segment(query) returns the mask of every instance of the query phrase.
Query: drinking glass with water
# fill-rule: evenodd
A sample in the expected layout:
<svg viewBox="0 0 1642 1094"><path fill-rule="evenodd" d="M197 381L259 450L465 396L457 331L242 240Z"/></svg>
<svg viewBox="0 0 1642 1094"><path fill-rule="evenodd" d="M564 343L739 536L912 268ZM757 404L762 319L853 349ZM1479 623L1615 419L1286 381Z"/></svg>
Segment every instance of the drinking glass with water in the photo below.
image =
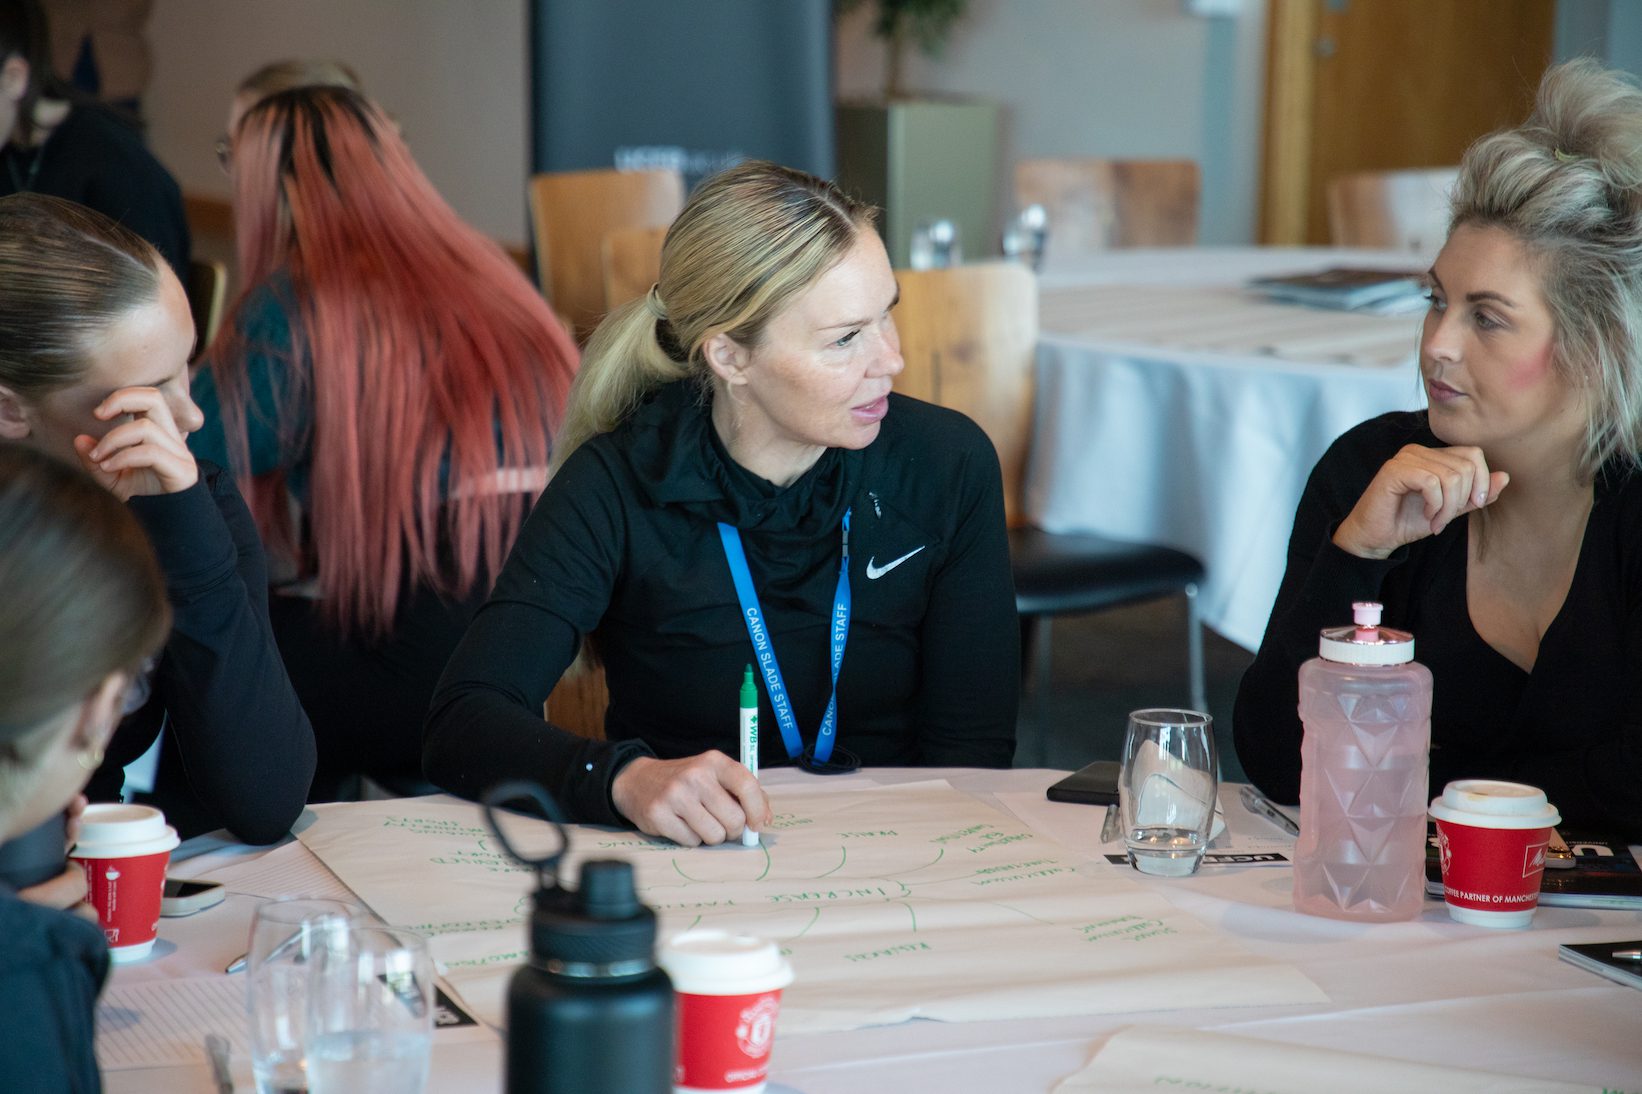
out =
<svg viewBox="0 0 1642 1094"><path fill-rule="evenodd" d="M433 999L433 966L426 940L412 931L354 922L315 956L310 973L307 1049L307 1071L310 1094L420 1094L427 1082L431 1042Z"/></svg>
<svg viewBox="0 0 1642 1094"><path fill-rule="evenodd" d="M350 922L370 915L360 904L326 899L295 898L271 901L258 907L253 917L246 962L253 1070L258 1094L304 1094L308 1089L305 1049L311 968L314 957L346 932Z"/></svg>
<svg viewBox="0 0 1642 1094"><path fill-rule="evenodd" d="M1218 790L1218 767L1210 715L1200 712L1175 709L1138 709L1129 716L1119 781L1119 801L1129 862L1140 872L1158 876L1186 876L1197 871L1211 836Z"/></svg>

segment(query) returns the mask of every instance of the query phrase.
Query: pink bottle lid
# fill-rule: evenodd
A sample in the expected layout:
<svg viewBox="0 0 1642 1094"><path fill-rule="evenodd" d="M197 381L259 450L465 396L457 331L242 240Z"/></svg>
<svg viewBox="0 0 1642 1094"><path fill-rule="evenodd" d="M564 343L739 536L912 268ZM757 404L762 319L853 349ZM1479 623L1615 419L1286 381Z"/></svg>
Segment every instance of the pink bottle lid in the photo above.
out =
<svg viewBox="0 0 1642 1094"><path fill-rule="evenodd" d="M1334 662L1364 665L1393 665L1411 662L1414 656L1414 638L1408 632L1380 626L1383 607L1379 602L1353 602L1353 626L1322 629L1319 644L1319 657Z"/></svg>

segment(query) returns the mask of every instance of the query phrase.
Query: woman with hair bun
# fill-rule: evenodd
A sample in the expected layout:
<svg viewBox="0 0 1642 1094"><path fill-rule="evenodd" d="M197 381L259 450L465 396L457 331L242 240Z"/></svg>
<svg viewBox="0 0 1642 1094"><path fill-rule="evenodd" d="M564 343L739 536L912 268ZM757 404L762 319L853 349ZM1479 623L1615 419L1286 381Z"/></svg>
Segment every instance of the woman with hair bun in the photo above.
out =
<svg viewBox="0 0 1642 1094"><path fill-rule="evenodd" d="M1295 673L1316 651L1318 630L1347 618L1352 600L1383 600L1386 622L1416 635L1419 658L1435 675L1431 786L1462 777L1495 777L1543 787L1569 824L1642 838L1642 91L1617 73L1582 59L1555 67L1544 76L1534 112L1522 126L1485 136L1466 152L1453 196L1450 235L1430 272L1431 303L1419 346L1428 410L1384 415L1348 431L1318 462L1298 508L1284 579L1260 650L1239 689L1234 724L1239 757L1253 781L1279 801L1297 800L1300 763Z"/></svg>
<svg viewBox="0 0 1642 1094"><path fill-rule="evenodd" d="M165 640L169 622L166 588L143 530L124 505L82 473L46 455L10 442L0 442L0 843L29 830L67 807L101 762L127 691ZM99 926L81 916L20 900L0 881L0 997L4 997L5 1035L0 1037L0 1072L8 1089L90 1092L100 1089L93 1039L95 1001L110 968L107 946Z"/></svg>
<svg viewBox="0 0 1642 1094"><path fill-rule="evenodd" d="M547 473L552 441L577 364L577 350L543 298L501 249L455 215L417 166L393 124L376 105L344 86L300 86L266 96L245 109L232 134L230 162L243 293L231 308L193 388L206 422L189 442L203 458L225 461L240 476L281 575L270 609L283 658L315 729L320 754L314 800L346 795L354 775L421 781L420 730L435 682L500 567Z"/></svg>
<svg viewBox="0 0 1642 1094"><path fill-rule="evenodd" d="M160 657L133 685L121 725L87 791L94 800L116 800L125 788L124 766L141 756L163 732L165 743L154 798L179 830L189 834L224 826L247 843L272 843L286 834L301 812L315 762L312 731L287 679L268 625L265 558L247 507L222 469L195 460L184 439L201 424L201 412L189 397L188 358L195 336L182 286L156 249L107 217L73 203L33 193L0 197L0 438L21 442L84 470L127 505L149 537L167 581L176 627Z"/></svg>
<svg viewBox="0 0 1642 1094"><path fill-rule="evenodd" d="M1014 751L1019 646L997 455L981 429L957 413L890 393L903 364L892 313L899 291L870 209L827 182L771 163L748 162L703 182L666 234L658 283L647 296L611 313L596 330L574 388L554 478L530 517L492 595L449 664L430 711L424 761L430 779L470 797L502 778L537 778L577 820L628 825L689 845L720 842L767 824L770 807L756 780L737 760L736 699L746 669L760 664L760 760L839 772L860 763L1008 767ZM586 640L605 664L610 695L603 742L581 739L543 722L540 705Z"/></svg>

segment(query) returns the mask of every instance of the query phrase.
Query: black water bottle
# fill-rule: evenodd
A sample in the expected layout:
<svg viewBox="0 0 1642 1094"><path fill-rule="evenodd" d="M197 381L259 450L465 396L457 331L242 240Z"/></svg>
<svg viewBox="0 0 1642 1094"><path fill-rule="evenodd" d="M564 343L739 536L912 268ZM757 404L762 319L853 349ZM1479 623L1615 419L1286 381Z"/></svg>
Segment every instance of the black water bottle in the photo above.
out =
<svg viewBox="0 0 1642 1094"><path fill-rule="evenodd" d="M655 960L656 914L637 899L631 863L619 860L589 860L582 865L579 885L571 891L557 884L557 864L564 851L540 860L523 859L503 836L492 813L490 822L510 854L541 871L530 922L530 957L510 981L507 1010L506 1094L671 1094L674 1059L674 1005L672 985ZM498 788L485 796L487 812L502 801L526 797L539 802L550 817L557 812L543 791L514 785Z"/></svg>

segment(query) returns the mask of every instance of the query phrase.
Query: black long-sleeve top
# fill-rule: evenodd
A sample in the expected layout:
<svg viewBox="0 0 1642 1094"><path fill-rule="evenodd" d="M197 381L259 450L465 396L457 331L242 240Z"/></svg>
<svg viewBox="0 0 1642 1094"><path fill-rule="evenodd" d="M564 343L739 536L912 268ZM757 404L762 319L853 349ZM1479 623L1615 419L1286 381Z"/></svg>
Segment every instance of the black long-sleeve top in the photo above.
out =
<svg viewBox="0 0 1642 1094"><path fill-rule="evenodd" d="M6 147L0 154L0 196L26 190L71 200L109 216L155 246L186 287L190 255L190 236L179 185L146 147L135 127L97 103L75 101L66 117L48 135L44 143L32 148Z"/></svg>
<svg viewBox="0 0 1642 1094"><path fill-rule="evenodd" d="M1334 443L1312 471L1295 518L1284 578L1258 655L1241 682L1233 714L1238 757L1252 781L1279 802L1298 801L1301 727L1297 712L1297 670L1317 652L1320 629L1350 624L1353 600L1381 600L1385 624L1414 633L1416 657L1434 677L1430 781L1433 795L1455 778L1494 777L1541 786L1570 826L1612 831L1642 840L1642 477L1613 467L1600 474L1577 565L1564 605L1544 634L1532 672L1525 672L1482 640L1471 624L1466 598L1467 520L1456 520L1441 533L1404 546L1384 560L1362 559L1334 545L1330 538L1383 464L1405 444L1444 447L1429 429L1424 412L1386 414L1351 429Z"/></svg>
<svg viewBox="0 0 1642 1094"><path fill-rule="evenodd" d="M150 678L148 701L122 721L86 791L93 800L112 800L121 794L124 767L151 746L162 725L173 737L187 780L186 795L155 801L184 835L224 826L246 843L267 844L282 837L301 814L315 767L314 733L287 676L268 623L266 562L252 516L226 472L202 460L199 483L179 493L131 498L129 506L148 536L166 580L174 626Z"/></svg>
<svg viewBox="0 0 1642 1094"><path fill-rule="evenodd" d="M781 490L734 465L720 445L693 384L681 381L654 394L618 429L590 440L564 463L528 519L490 598L453 656L434 698L425 735L424 766L429 778L454 792L473 797L504 777L539 779L577 821L625 824L609 799L613 777L633 755L688 756L713 748L737 755L737 699L743 668L755 660L716 526L720 520L738 527L800 730L812 744L831 690L829 628L840 561L842 516L851 509L850 569L853 609L838 689L838 744L870 765L1009 766L1013 754L1018 688L1018 640L998 460L984 433L960 414L895 395L875 442L861 451L830 450L795 483ZM604 742L581 739L542 721L542 702L589 634L604 662L611 697ZM760 678L760 764L789 763Z"/></svg>
<svg viewBox="0 0 1642 1094"><path fill-rule="evenodd" d="M95 1094L102 1089L94 1051L94 1018L96 1001L109 970L109 952L99 927L73 914L24 902L0 882L0 1015L4 1016L4 1034L0 1036L0 1088L19 1094Z"/></svg>

